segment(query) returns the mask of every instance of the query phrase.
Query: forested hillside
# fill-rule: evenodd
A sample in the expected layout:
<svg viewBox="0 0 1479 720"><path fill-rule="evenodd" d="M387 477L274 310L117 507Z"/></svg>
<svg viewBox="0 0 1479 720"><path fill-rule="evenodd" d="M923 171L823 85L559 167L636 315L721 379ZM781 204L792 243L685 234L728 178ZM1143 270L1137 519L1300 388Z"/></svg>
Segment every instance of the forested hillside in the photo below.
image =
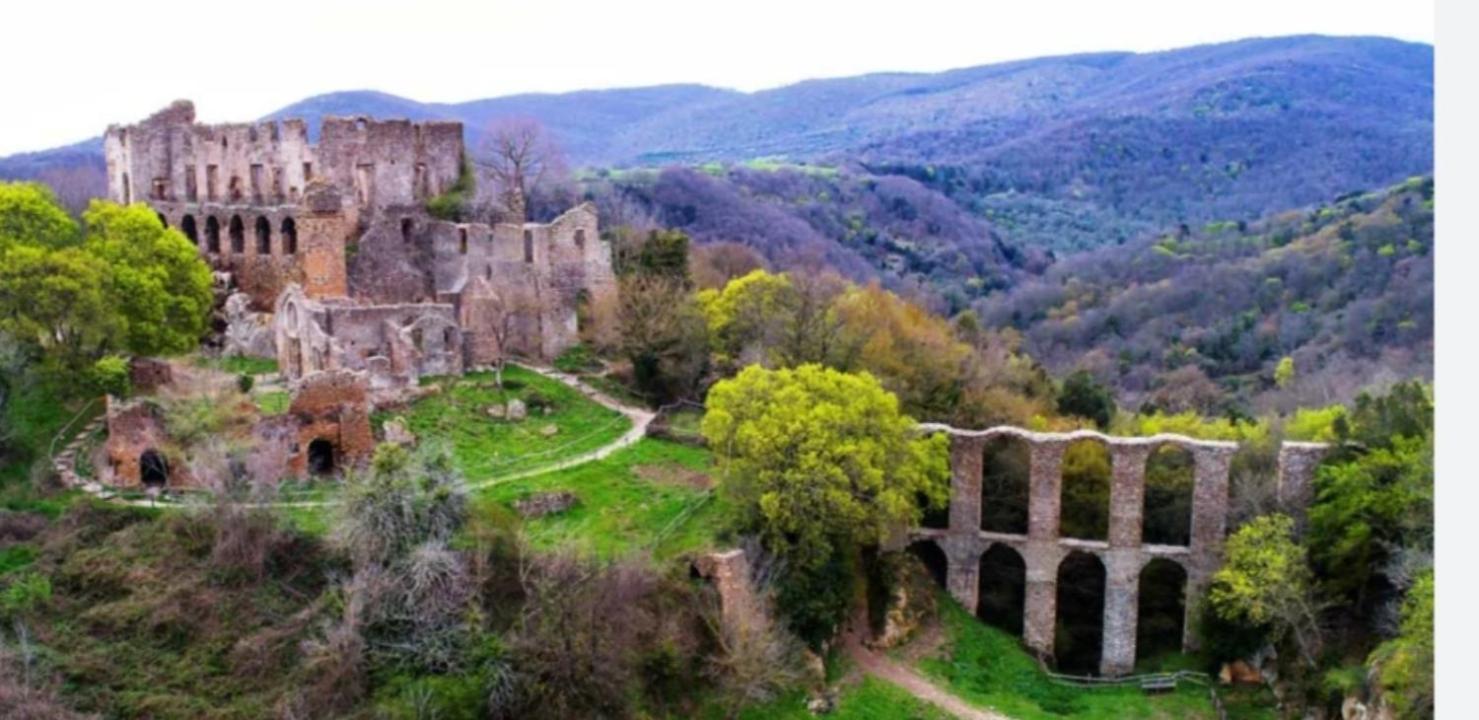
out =
<svg viewBox="0 0 1479 720"><path fill-rule="evenodd" d="M317 120L327 114L450 119L464 121L470 151L481 154L486 127L500 118L532 117L545 126L576 167L656 167L775 158L836 166L860 162L874 175L906 175L943 192L972 214L989 218L1003 234L1025 246L1067 251L1132 239L1170 225L1230 218L1248 220L1283 209L1328 201L1344 193L1382 187L1432 170L1432 47L1387 39L1303 36L1249 40L1153 53L1103 53L1024 60L929 74L889 73L808 81L752 94L692 85L510 96L453 104L425 103L371 91L338 92L306 99L267 115ZM34 178L82 169L94 189L100 188L100 142L91 141L67 148L0 159L0 177Z"/></svg>
<svg viewBox="0 0 1479 720"><path fill-rule="evenodd" d="M985 324L1021 330L1028 352L1055 372L1086 368L1124 393L1122 400L1161 400L1185 409L1217 410L1209 379L1242 396L1283 407L1349 400L1365 383L1431 375L1433 346L1433 179L1416 178L1392 189L1357 195L1307 211L1289 211L1257 223L1218 222L1074 256L1012 290L977 303ZM1289 357L1294 375L1279 379L1276 367Z"/></svg>

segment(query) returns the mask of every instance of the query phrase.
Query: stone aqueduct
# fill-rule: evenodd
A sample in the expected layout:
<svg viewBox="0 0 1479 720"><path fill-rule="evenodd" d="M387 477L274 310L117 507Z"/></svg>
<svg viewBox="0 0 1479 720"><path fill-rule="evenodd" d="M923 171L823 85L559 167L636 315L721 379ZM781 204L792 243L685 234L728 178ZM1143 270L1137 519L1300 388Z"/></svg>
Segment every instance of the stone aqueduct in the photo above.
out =
<svg viewBox="0 0 1479 720"><path fill-rule="evenodd" d="M1135 666L1141 571L1158 558L1175 563L1185 572L1182 648L1193 649L1198 645L1193 618L1210 578L1220 565L1227 527L1230 461L1238 446L1232 442L1197 440L1183 436L1113 437L1096 432L1042 433L1012 427L966 430L928 423L923 431L949 433L952 483L947 527L919 527L907 534L913 550L932 543L945 555L945 584L951 595L972 613L978 609L981 558L996 545L1009 547L1025 564L1025 596L1022 605L1024 643L1045 657L1054 654L1060 564L1071 555L1084 552L1102 563L1105 584L1099 666L1101 674L1112 676L1129 674ZM1064 537L1060 531L1064 452L1073 442L1093 440L1105 445L1111 458L1107 541ZM1152 452L1164 446L1180 447L1193 458L1189 544L1148 544L1143 539L1146 464ZM982 479L988 445L1005 438L1025 442L1029 455L1027 533L1018 534L982 530L982 507L993 499L983 496ZM1281 503L1296 511L1308 502L1313 471L1327 448L1321 444L1288 442L1280 449L1278 490Z"/></svg>

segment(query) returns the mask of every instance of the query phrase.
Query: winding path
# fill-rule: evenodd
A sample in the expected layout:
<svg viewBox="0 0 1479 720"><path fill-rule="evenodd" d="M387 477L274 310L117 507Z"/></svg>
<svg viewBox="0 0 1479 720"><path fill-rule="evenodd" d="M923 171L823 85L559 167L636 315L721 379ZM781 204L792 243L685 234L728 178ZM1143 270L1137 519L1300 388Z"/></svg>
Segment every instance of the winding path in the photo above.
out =
<svg viewBox="0 0 1479 720"><path fill-rule="evenodd" d="M904 690L917 699L935 706L963 720L1012 720L1008 716L971 705L964 700L934 684L914 670L866 647L857 631L849 631L844 640L844 649L860 670L869 675L883 680Z"/></svg>
<svg viewBox="0 0 1479 720"><path fill-rule="evenodd" d="M545 367L520 365L525 368L575 389L594 402L619 413L630 421L631 427L618 438L600 447L551 464L467 483L468 490L477 490L501 483L538 476L601 460L619 450L633 445L645 436L649 425L657 415L648 409L627 405L589 385L576 376ZM65 447L53 458L53 467L64 486L81 490L97 497L117 503L150 507L184 506L176 501L145 499L127 499L117 496L114 489L92 480L85 480L76 474L77 455L87 437L100 430L106 420L100 415L74 435ZM336 504L334 500L292 501L261 503L252 506L291 508L321 507Z"/></svg>

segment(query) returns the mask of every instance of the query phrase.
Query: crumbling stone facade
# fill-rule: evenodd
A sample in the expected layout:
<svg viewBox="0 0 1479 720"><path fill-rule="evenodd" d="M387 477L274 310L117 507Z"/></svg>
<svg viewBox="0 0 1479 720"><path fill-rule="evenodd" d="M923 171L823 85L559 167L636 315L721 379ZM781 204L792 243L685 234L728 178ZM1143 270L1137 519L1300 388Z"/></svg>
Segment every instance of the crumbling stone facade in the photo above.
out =
<svg viewBox="0 0 1479 720"><path fill-rule="evenodd" d="M584 305L605 300L616 291L609 244L600 239L594 205L582 204L549 223L495 224L446 222L427 215L424 202L457 184L465 158L461 123L325 117L315 144L303 120L219 125L197 124L193 104L181 100L138 124L108 127L104 140L111 200L148 203L167 226L179 228L229 282L251 299L251 311L278 309L289 292L333 306L360 306L361 312L340 311L318 330L326 337L382 335L379 356L393 362L383 324L385 315L417 314L407 307L423 304L421 316L450 317L457 327L457 362L443 362L438 368L460 372L463 367L490 364L508 354L550 359L577 341ZM376 354L348 360L324 343L325 362L284 363L284 371L293 381L316 369L370 366ZM275 340L299 331L302 324L293 319L273 332ZM424 373L423 363L409 362L398 375ZM360 338L339 344L364 344Z"/></svg>
<svg viewBox="0 0 1479 720"><path fill-rule="evenodd" d="M371 408L368 385L363 374L345 370L330 370L307 376L295 392L288 413L295 422L296 438L287 455L287 466L293 475L329 474L340 468L358 464L372 454L375 444L370 419Z"/></svg>
<svg viewBox="0 0 1479 720"><path fill-rule="evenodd" d="M914 528L909 539L934 542L946 557L946 589L971 612L977 611L981 557L996 544L1008 546L1025 562L1026 588L1023 629L1025 644L1047 658L1054 652L1059 566L1070 553L1081 552L1097 557L1106 572L1100 673L1112 676L1132 672L1135 663L1140 574L1155 558L1174 562L1186 572L1183 648L1197 648L1194 617L1211 577L1220 566L1227 527L1230 459L1237 448L1236 443L1199 440L1173 434L1139 438L1107 436L1097 432L1041 433L1008 426L973 431L929 423L923 430L950 434L952 482L948 528ZM1107 541L1063 537L1060 531L1063 455L1070 443L1085 439L1100 441L1108 448L1112 463ZM1147 544L1142 541L1146 463L1152 452L1164 444L1182 448L1194 458L1190 543L1186 546ZM985 455L989 441L1003 436L1026 442L1030 453L1028 532L1024 535L981 530L982 505L992 501L981 492ZM1303 444L1281 455L1280 487L1306 488L1318 458L1313 444Z"/></svg>

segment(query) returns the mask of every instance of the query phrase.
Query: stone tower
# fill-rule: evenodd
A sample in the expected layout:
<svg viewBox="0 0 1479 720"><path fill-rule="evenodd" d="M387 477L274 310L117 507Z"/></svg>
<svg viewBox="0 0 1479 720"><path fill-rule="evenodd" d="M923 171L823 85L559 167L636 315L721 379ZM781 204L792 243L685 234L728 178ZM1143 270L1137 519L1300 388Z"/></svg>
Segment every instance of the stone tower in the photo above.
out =
<svg viewBox="0 0 1479 720"><path fill-rule="evenodd" d="M346 259L346 239L350 230L339 191L336 186L323 180L313 180L306 186L304 194L305 213L298 220L298 233L303 255L302 264L305 295L312 298L343 297L348 295Z"/></svg>

